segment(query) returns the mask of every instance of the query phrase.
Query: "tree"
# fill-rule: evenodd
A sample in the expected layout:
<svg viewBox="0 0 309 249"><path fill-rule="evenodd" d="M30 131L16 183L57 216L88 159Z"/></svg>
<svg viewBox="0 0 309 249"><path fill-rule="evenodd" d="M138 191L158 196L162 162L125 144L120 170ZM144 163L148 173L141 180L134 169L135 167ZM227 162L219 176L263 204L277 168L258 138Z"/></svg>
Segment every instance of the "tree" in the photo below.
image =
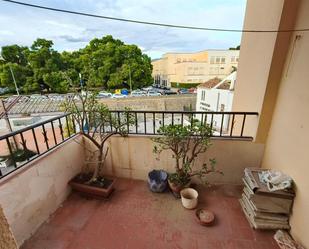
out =
<svg viewBox="0 0 309 249"><path fill-rule="evenodd" d="M151 60L147 55L143 54L139 48L135 45L127 45L109 35L101 39L95 38L83 49L79 51L80 55L76 62L82 73L86 79L88 87L100 87L112 89L124 87L124 82L129 82L130 72L131 70L131 79L133 88L138 88L145 85L149 85L152 81L151 74L152 69Z"/></svg>
<svg viewBox="0 0 309 249"><path fill-rule="evenodd" d="M13 63L9 62L4 64L3 64L1 69L0 72L0 86L3 87L8 87L11 91L15 91L15 85L12 76L11 69L12 69L18 88L20 88L24 86L26 81L28 76L29 78L32 74L32 72L29 66L23 66L16 63Z"/></svg>
<svg viewBox="0 0 309 249"><path fill-rule="evenodd" d="M230 47L229 50L240 50L240 45L239 45L235 47Z"/></svg>
<svg viewBox="0 0 309 249"><path fill-rule="evenodd" d="M0 75L0 87L8 87L11 91L15 91L15 87L14 82L12 77L11 68L13 72L15 79L19 88L21 88L26 84L27 78L32 76L32 71L27 62L27 54L29 50L27 47L21 47L17 45L6 46L2 47L1 55L4 60L1 60Z"/></svg>
<svg viewBox="0 0 309 249"><path fill-rule="evenodd" d="M71 118L69 122L77 124L80 134L86 138L96 147L97 157L97 163L91 178L87 182L87 184L92 184L98 180L108 152L108 147L104 152L106 141L112 136L118 134L125 137L128 133L128 126L134 123L134 117L127 109L115 116L109 110L107 106L97 101L96 94L91 94L85 89L85 94L77 94L78 98L65 103L65 110L67 113L71 113ZM110 125L114 128L110 132L106 132L105 126Z"/></svg>
<svg viewBox="0 0 309 249"><path fill-rule="evenodd" d="M175 159L175 172L169 175L169 180L173 183L182 186L187 184L193 176L199 176L201 179L210 173L220 173L222 172L215 169L215 159L209 159L209 166L205 161L201 166L201 168L197 170L193 170L196 158L201 154L205 153L211 145L210 140L212 133L212 128L207 124L201 124L198 120L193 120L192 124L184 126L182 125L169 125L160 127L159 131L157 132L163 136L152 138L155 143L154 148L154 153L159 154L165 150L171 150L173 154L173 158Z"/></svg>
<svg viewBox="0 0 309 249"><path fill-rule="evenodd" d="M16 80L19 86L23 86L22 90L28 93L45 89L48 91L64 93L68 91L71 87L75 87L79 86L79 73L81 73L83 81L89 87L98 87L106 89L110 89L121 88L127 86L131 75L131 80L133 88L139 88L152 83L151 73L152 71L151 59L146 55L135 45L130 45L124 44L120 39L115 39L110 35L100 38L96 38L90 41L86 47L74 52L69 52L65 51L60 53L53 49L53 41L40 38L34 41L30 48L16 45L6 46L2 47L2 55L5 60L0 62L0 85L6 87L11 87L13 82L8 71L10 64L16 71Z"/></svg>
<svg viewBox="0 0 309 249"><path fill-rule="evenodd" d="M39 38L32 44L28 57L28 60L33 72L32 82L26 82L34 85L39 86L53 92L66 92L69 87L69 81L63 76L61 72L64 68L64 64L60 53L52 49L53 41Z"/></svg>

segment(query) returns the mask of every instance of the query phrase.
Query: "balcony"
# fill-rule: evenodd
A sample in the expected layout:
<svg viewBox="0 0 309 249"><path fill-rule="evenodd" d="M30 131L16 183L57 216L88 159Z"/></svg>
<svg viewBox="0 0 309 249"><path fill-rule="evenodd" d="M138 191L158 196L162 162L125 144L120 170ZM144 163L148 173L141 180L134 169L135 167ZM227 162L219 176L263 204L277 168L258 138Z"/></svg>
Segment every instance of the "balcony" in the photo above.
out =
<svg viewBox="0 0 309 249"><path fill-rule="evenodd" d="M42 225L37 231L20 249L53 249L57 248L76 249L99 249L106 248L110 249L129 248L151 248L155 249L172 248L186 248L195 249L200 248L219 249L242 248L246 249L277 248L272 237L272 232L264 232L252 230L248 224L240 208L238 200L241 190L240 186L230 185L215 186L210 188L198 187L200 195L199 205L213 210L216 214L217 219L215 224L211 227L203 227L196 222L193 211L185 210L181 205L170 193L156 194L149 191L145 182L121 178L117 180L116 191L109 201L88 200L75 194L71 195L49 220Z"/></svg>
<svg viewBox="0 0 309 249"><path fill-rule="evenodd" d="M244 167L259 166L263 152L264 145L253 143L247 124L256 120L257 113L154 112L148 111L131 111L135 119L134 125L127 126L129 137L112 137L108 145L110 150L103 173L117 178L116 190L108 201L90 200L71 192L67 182L79 172L89 156L83 145L88 141L77 133L81 129L76 123L70 123L70 115L63 115L0 137L1 153L10 155L10 160L5 167L1 168L0 191L0 202L15 239L22 249L48 248L90 248L206 248L278 248L273 239L273 232L264 232L253 230L247 222L238 202L241 192L241 179ZM169 193L155 194L149 191L146 182L148 172L152 169L160 169L173 170L173 159L169 153L164 153L158 162L152 152L153 143L151 137L158 135L156 131L161 126L169 124L191 125L193 118L199 118L201 122L218 120L212 140L213 145L207 154L207 158L215 157L218 162L218 167L224 172L224 176L214 176L207 178L213 187L195 185L200 195L198 207L206 207L216 214L216 223L210 227L203 227L197 223L194 211L185 210L179 201ZM20 161L15 153L16 147L35 152L31 154L26 154ZM114 130L108 122L104 128L107 133ZM122 111L112 111L111 116L120 117ZM198 160L206 160L205 156Z"/></svg>

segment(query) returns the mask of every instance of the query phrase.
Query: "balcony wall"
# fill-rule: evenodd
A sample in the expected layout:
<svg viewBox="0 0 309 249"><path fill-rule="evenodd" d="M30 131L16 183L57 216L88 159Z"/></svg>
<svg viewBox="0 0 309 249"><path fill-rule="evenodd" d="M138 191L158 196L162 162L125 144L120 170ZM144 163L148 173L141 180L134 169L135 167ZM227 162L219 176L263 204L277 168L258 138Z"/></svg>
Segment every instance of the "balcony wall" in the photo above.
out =
<svg viewBox="0 0 309 249"><path fill-rule="evenodd" d="M309 91L308 84L309 72L308 67L309 45L309 40L308 33L300 32L294 32L292 41L290 42L289 55L289 59L285 62L285 66L280 83L280 87L276 103L266 146L265 154L263 160L263 167L281 170L292 177L295 183L296 195L291 220L291 232L294 238L302 244L305 248L309 248L309 212L309 196L308 192L309 188L309 183L308 179L309 171L308 167L309 163L308 149L309 147L309 113L308 109L309 103ZM295 25L295 29L309 26L309 18L308 14L309 6L309 0L304 1L299 1L300 3Z"/></svg>
<svg viewBox="0 0 309 249"><path fill-rule="evenodd" d="M158 161L156 155L153 154L153 142L150 137L144 136L134 136L132 135L128 137L113 136L109 141L110 150L105 165L105 174L121 177L146 180L148 172L153 169L164 169L170 172L174 172L174 160L170 151L166 151L161 154ZM206 154L200 156L196 162L196 165L201 165L201 162L208 161L209 158L216 158L217 164L217 168L220 169L224 172L224 176L218 175L210 175L208 179L210 183L242 184L241 180L243 173L244 167L259 167L260 165L264 147L262 144L253 143L249 141L226 140L218 139L212 139L212 146Z"/></svg>
<svg viewBox="0 0 309 249"><path fill-rule="evenodd" d="M44 155L3 179L0 183L0 202L5 215L14 235L18 245L21 245L25 239L29 238L34 231L57 209L70 193L70 189L67 184L70 179L79 172L83 162L83 147L72 140L70 140ZM81 137L76 137L77 141L81 141Z"/></svg>

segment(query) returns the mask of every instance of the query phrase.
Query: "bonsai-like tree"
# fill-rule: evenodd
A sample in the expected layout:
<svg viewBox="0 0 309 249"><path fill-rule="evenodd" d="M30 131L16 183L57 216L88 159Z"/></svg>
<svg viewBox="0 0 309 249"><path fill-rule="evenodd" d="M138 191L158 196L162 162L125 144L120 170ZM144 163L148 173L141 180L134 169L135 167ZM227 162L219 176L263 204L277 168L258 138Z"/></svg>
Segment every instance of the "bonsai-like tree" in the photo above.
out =
<svg viewBox="0 0 309 249"><path fill-rule="evenodd" d="M123 136L127 136L128 132L129 126L134 123L134 118L127 107L124 111L115 113L111 112L107 106L99 102L96 98L96 93L91 93L87 91L82 91L82 93L78 93L74 98L69 101L66 101L64 105L66 112L71 114L68 123L67 129L72 129L74 126L76 130L86 138L95 146L97 150L92 152L92 157L97 153L96 165L91 178L86 182L89 184L105 180L100 178L99 179L109 149L104 150L106 141L112 136L117 134Z"/></svg>
<svg viewBox="0 0 309 249"><path fill-rule="evenodd" d="M169 180L173 183L182 186L187 184L193 176L199 176L202 180L208 173L218 173L222 174L222 172L216 169L215 165L216 163L215 159L209 159L209 163L203 162L199 170L194 170L196 157L201 154L205 153L211 145L210 138L212 134L212 130L210 126L206 124L201 124L198 120L193 120L190 125L183 126L178 124L174 125L170 124L159 128L158 132L161 136L152 139L155 143L153 149L154 153L159 154L165 150L171 150L173 154L173 158L175 159L175 172L169 175Z"/></svg>

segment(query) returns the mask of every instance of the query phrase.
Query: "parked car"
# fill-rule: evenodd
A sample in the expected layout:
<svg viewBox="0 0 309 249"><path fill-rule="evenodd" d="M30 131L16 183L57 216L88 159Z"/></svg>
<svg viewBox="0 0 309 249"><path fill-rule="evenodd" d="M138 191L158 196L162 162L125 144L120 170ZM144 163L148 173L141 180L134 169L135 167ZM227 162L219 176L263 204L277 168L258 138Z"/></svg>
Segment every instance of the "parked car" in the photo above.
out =
<svg viewBox="0 0 309 249"><path fill-rule="evenodd" d="M179 94L190 94L189 90L184 88L180 89L178 91Z"/></svg>
<svg viewBox="0 0 309 249"><path fill-rule="evenodd" d="M173 95L177 94L177 92L170 90L164 90L163 93L165 95Z"/></svg>
<svg viewBox="0 0 309 249"><path fill-rule="evenodd" d="M191 93L197 93L197 88L190 88L189 91Z"/></svg>
<svg viewBox="0 0 309 249"><path fill-rule="evenodd" d="M0 88L0 94L4 94L8 92L9 92L9 88L7 87L3 88Z"/></svg>
<svg viewBox="0 0 309 249"><path fill-rule="evenodd" d="M155 89L154 88L153 86L149 86L147 87L142 88L142 90L147 92Z"/></svg>
<svg viewBox="0 0 309 249"><path fill-rule="evenodd" d="M157 91L150 90L149 92L148 90L147 96L161 96L161 93Z"/></svg>
<svg viewBox="0 0 309 249"><path fill-rule="evenodd" d="M144 91L139 90L135 90L131 92L130 96L133 97L138 97L147 96L147 93Z"/></svg>
<svg viewBox="0 0 309 249"><path fill-rule="evenodd" d="M111 98L113 94L105 91L100 91L96 97L99 98Z"/></svg>
<svg viewBox="0 0 309 249"><path fill-rule="evenodd" d="M62 101L66 98L62 95L54 94L50 95L47 97L51 100L56 101Z"/></svg>
<svg viewBox="0 0 309 249"><path fill-rule="evenodd" d="M121 94L117 93L116 93L112 95L112 98L118 98L116 99L121 98L126 98L129 96Z"/></svg>
<svg viewBox="0 0 309 249"><path fill-rule="evenodd" d="M38 94L33 94L31 95L29 100L32 101L42 100L46 100L49 98L47 96Z"/></svg>

